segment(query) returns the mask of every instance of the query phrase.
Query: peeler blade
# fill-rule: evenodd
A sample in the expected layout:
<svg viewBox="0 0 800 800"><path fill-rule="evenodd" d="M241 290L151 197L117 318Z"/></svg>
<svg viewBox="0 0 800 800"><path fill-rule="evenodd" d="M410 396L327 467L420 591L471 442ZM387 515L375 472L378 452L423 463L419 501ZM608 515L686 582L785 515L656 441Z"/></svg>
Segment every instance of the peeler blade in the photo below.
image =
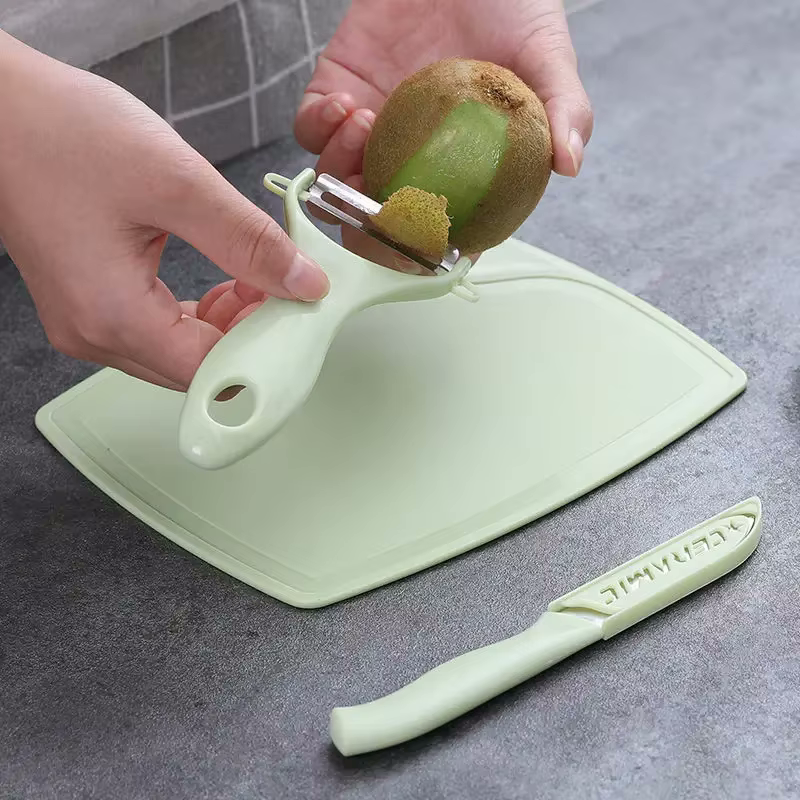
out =
<svg viewBox="0 0 800 800"><path fill-rule="evenodd" d="M384 235L366 222L325 200L324 195L328 194L340 200L366 217L373 216L380 212L382 205L328 174L322 173L308 189L304 200L333 216L340 221L370 236L431 271L437 274L451 272L460 257L458 249L450 246L439 263L431 261L412 250Z"/></svg>

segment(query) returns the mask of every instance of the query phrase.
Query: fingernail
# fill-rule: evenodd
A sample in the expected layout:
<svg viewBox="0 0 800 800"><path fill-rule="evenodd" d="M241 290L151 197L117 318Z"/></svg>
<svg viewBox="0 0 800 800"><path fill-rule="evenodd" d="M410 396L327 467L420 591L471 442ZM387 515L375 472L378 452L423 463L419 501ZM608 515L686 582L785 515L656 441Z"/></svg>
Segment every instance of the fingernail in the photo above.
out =
<svg viewBox="0 0 800 800"><path fill-rule="evenodd" d="M347 116L347 112L343 106L335 100L327 104L323 110L321 116L324 122L331 124L341 123Z"/></svg>
<svg viewBox="0 0 800 800"><path fill-rule="evenodd" d="M569 133L567 146L572 160L574 171L574 176L577 176L582 165L584 145L583 140L579 132L575 129L571 129Z"/></svg>
<svg viewBox="0 0 800 800"><path fill-rule="evenodd" d="M329 280L321 268L298 252L295 256L283 281L283 288L299 300L309 302L321 299L327 295L330 287Z"/></svg>
<svg viewBox="0 0 800 800"><path fill-rule="evenodd" d="M356 150L363 147L367 136L371 133L372 128L375 116L370 110L363 109L356 112L351 118L348 125L342 129L342 144L346 149Z"/></svg>

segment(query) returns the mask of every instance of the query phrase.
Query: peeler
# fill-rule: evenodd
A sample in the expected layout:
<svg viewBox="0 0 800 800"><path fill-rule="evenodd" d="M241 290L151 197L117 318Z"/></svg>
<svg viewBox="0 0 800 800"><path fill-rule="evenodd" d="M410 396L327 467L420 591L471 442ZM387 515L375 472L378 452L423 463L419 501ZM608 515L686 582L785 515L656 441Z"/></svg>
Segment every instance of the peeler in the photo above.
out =
<svg viewBox="0 0 800 800"><path fill-rule="evenodd" d="M760 499L754 496L551 602L546 610L531 627L515 636L464 654L437 667L389 695L361 705L335 708L331 713L330 732L334 745L345 756L357 755L402 743L437 728L596 642L609 639L733 570L753 554L761 535L762 508Z"/></svg>
<svg viewBox="0 0 800 800"><path fill-rule="evenodd" d="M330 281L330 293L322 300L312 304L272 297L220 339L201 364L188 390L179 421L178 442L181 455L203 469L220 469L241 460L269 440L307 400L318 378L331 343L343 324L355 313L378 304L436 299L451 293L473 302L478 298L474 288L466 279L473 262L451 247L437 264L388 239L369 225L369 217L379 212L381 205L330 176L307 168L291 180L271 172L264 176L264 187L283 198L287 231L300 250L323 267ZM302 205L312 205L385 244L422 267L426 274L414 275L376 264L334 242L307 217ZM250 416L234 423L215 420L209 409L223 391L243 387L251 391Z"/></svg>

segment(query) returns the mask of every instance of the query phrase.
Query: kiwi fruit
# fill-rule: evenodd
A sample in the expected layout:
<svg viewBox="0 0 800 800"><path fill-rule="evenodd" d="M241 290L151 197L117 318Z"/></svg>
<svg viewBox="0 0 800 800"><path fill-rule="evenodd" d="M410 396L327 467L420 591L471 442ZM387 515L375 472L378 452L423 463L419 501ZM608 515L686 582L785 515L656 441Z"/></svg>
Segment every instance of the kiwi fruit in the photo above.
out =
<svg viewBox="0 0 800 800"><path fill-rule="evenodd" d="M367 194L387 206L372 219L373 224L392 238L428 256L441 258L448 242L467 254L481 253L510 237L535 208L547 187L552 168L552 143L545 107L532 90L511 71L489 62L452 57L424 67L401 82L386 100L378 115L364 152L363 173ZM441 198L446 198L447 238L442 244L441 215L432 223L429 215L442 207ZM438 237L430 237L433 230L439 230ZM410 187L418 191L402 191Z"/></svg>

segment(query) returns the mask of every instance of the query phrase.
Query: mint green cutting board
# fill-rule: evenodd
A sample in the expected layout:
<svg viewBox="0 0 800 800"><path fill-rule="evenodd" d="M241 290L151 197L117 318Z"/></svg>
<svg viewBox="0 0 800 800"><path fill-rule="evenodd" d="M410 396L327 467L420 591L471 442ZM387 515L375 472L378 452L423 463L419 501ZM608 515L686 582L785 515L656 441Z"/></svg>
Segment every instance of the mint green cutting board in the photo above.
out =
<svg viewBox="0 0 800 800"><path fill-rule="evenodd" d="M745 388L746 375L709 345L652 307L580 268L514 239L486 253L469 274L482 299L474 305L454 297L378 306L355 315L336 337L309 402L266 444L244 460L217 471L203 470L182 459L176 435L183 397L105 369L44 406L35 419L40 430L62 454L101 489L156 530L204 560L268 594L294 606L317 607L369 590L444 560L515 529L602 484L665 446L735 397ZM236 398L222 412L236 414Z"/></svg>

